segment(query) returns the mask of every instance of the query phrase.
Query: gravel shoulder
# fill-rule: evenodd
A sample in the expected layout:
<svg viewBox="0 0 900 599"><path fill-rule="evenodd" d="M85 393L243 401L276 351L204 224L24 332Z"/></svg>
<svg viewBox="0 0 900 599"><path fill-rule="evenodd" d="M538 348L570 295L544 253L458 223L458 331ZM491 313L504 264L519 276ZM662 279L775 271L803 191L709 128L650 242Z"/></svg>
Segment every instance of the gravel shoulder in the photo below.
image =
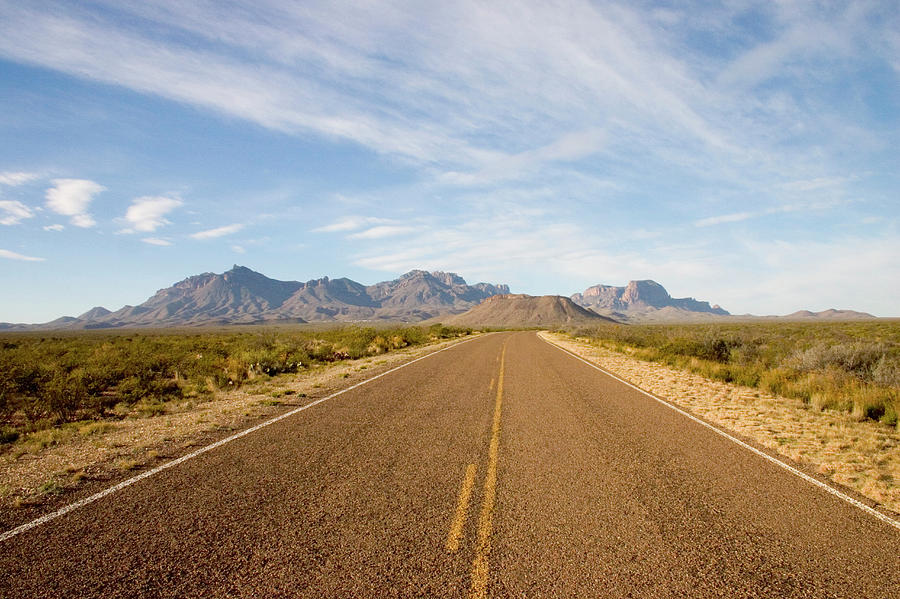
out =
<svg viewBox="0 0 900 599"><path fill-rule="evenodd" d="M820 411L807 407L801 401L771 395L756 389L707 379L701 376L656 363L643 361L560 333L540 332L540 336L550 342L571 351L652 394L665 399L712 423L734 432L798 463L836 483L856 492L895 513L900 515L900 430L872 422L857 422L849 415L828 410Z"/></svg>
<svg viewBox="0 0 900 599"><path fill-rule="evenodd" d="M0 529L7 529L150 468L293 408L310 402L408 361L459 342L455 339L432 344L402 349L376 356L316 366L300 373L259 378L240 390L215 392L207 401L169 402L164 413L143 417L136 415L120 420L77 423L60 430L45 431L42 439L15 445L0 454Z"/></svg>

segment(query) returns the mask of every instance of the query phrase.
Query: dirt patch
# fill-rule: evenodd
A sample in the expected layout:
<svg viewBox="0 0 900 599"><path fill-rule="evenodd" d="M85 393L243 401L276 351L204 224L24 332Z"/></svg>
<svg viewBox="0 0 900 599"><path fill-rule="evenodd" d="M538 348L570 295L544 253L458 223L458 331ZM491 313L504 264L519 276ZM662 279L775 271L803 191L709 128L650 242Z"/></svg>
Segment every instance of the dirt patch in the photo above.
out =
<svg viewBox="0 0 900 599"><path fill-rule="evenodd" d="M406 362L460 341L451 340L438 343L399 350L376 356L317 366L297 374L261 377L240 390L214 393L206 402L189 401L167 404L164 413L143 417L132 416L122 420L74 423L63 428L40 432L42 436L17 442L0 454L0 531L78 496L127 478L139 471L187 453L190 449L201 446L270 417L310 402Z"/></svg>
<svg viewBox="0 0 900 599"><path fill-rule="evenodd" d="M754 388L719 382L657 363L644 361L561 334L541 332L543 338L577 354L648 392L665 399L713 423L753 440L762 446L810 468L834 482L847 487L895 512L900 514L900 432L895 428L872 422L857 422L848 414L828 410L820 411L805 405L801 401L771 395Z"/></svg>

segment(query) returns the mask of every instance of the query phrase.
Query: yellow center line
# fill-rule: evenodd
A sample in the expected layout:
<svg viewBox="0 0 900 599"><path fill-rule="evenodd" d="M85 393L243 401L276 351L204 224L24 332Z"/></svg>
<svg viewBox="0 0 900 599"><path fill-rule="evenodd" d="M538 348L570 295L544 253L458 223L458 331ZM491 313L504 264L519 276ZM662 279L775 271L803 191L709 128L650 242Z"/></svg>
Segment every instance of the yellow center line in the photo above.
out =
<svg viewBox="0 0 900 599"><path fill-rule="evenodd" d="M472 568L472 579L470 591L470 597L477 599L486 597L489 569L489 563L488 559L491 548L492 518L496 494L497 467L499 448L501 412L502 404L506 344L504 344L500 359L500 366L497 385L497 391L489 452L489 456L484 486L484 498L478 526L478 542Z"/></svg>
<svg viewBox="0 0 900 599"><path fill-rule="evenodd" d="M460 540L467 515L471 494L473 489L477 468L475 464L469 464L467 468L465 478L459 494L459 499L454 519L453 519L446 544L447 551L454 554L459 548Z"/></svg>

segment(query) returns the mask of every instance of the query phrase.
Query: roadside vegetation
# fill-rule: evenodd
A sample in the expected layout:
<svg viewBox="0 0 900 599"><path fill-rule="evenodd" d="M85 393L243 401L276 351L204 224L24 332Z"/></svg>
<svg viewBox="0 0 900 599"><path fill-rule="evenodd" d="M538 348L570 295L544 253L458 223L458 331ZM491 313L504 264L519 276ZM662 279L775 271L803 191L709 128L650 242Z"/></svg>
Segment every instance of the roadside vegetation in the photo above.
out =
<svg viewBox="0 0 900 599"><path fill-rule="evenodd" d="M378 355L397 349L470 334L472 329L436 325L383 328L353 326L321 330L285 328L202 331L133 331L42 334L28 333L0 335L0 449L24 437L47 439L50 445L55 437L75 427L89 432L102 429L103 423L128 416L151 416L165 412L169 402L207 401L219 390L229 390L266 381L275 375L297 373L323 364Z"/></svg>
<svg viewBox="0 0 900 599"><path fill-rule="evenodd" d="M836 323L757 322L720 324L664 325L606 325L577 329L572 334L600 346L644 360L659 362L713 379L757 388L771 394L798 399L815 410L831 409L852 414L856 419L877 421L897 427L900 410L900 321L860 321Z"/></svg>

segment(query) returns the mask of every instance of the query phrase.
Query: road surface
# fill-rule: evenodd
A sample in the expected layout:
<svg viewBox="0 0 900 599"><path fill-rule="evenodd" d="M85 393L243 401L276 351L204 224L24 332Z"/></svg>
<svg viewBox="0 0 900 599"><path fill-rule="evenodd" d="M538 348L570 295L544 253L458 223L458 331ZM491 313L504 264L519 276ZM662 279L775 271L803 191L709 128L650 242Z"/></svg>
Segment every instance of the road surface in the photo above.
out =
<svg viewBox="0 0 900 599"><path fill-rule="evenodd" d="M486 335L447 349L168 469L0 543L0 597L849 597L900 598L900 531L810 484L539 339L532 331Z"/></svg>

